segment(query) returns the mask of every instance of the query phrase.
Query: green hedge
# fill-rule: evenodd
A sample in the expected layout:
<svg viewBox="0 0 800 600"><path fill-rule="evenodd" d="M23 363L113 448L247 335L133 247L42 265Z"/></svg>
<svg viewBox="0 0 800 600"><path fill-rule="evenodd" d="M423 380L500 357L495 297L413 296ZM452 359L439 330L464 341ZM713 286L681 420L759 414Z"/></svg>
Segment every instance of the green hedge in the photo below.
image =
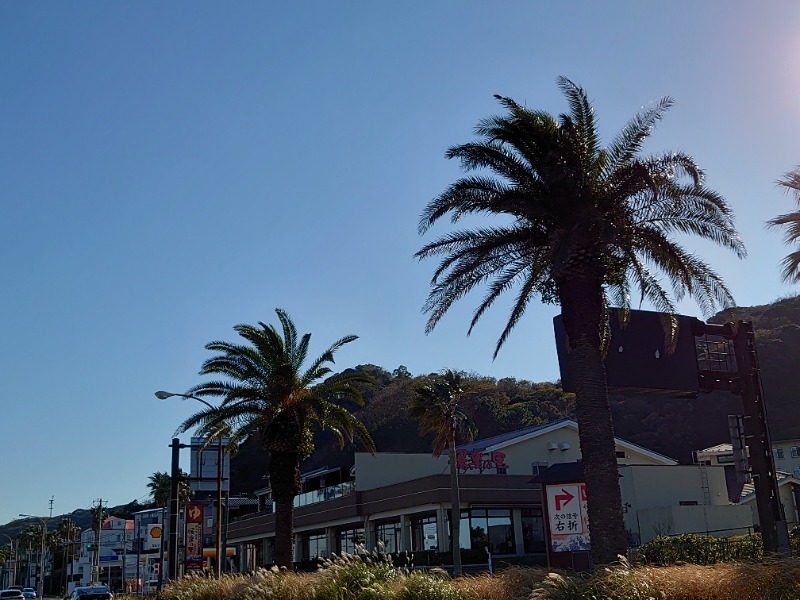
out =
<svg viewBox="0 0 800 600"><path fill-rule="evenodd" d="M650 541L640 547L633 560L643 564L670 565L682 562L697 564L712 564L720 562L737 561L759 561L764 559L763 543L760 534L752 534L730 537L717 537L695 534L685 534L667 537L660 537Z"/></svg>

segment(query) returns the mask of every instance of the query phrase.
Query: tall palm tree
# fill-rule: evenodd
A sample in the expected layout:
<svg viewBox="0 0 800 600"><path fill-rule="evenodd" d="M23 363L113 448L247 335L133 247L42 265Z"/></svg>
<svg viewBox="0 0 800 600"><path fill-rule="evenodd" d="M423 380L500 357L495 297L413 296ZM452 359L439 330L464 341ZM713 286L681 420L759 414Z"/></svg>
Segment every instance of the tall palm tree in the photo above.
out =
<svg viewBox="0 0 800 600"><path fill-rule="evenodd" d="M166 507L170 499L172 478L170 474L166 472L155 472L149 476L147 486L150 490L150 494L156 506L162 508ZM189 502L191 498L191 490L188 481L188 476L182 469L179 471L180 477L178 486L179 504L183 506Z"/></svg>
<svg viewBox="0 0 800 600"><path fill-rule="evenodd" d="M463 393L461 386L461 374L448 369L442 376L417 385L408 406L408 411L411 417L419 421L420 434L434 433L433 456L438 458L447 448L449 459L451 490L450 537L455 577L462 574L460 544L460 518L461 514L456 457L456 439L459 434L468 441L473 440L477 432L477 428L458 402Z"/></svg>
<svg viewBox="0 0 800 600"><path fill-rule="evenodd" d="M767 222L768 227L775 228L784 228L784 244L789 245L797 245L800 241L800 209L775 217ZM800 283L800 247L785 257L781 263L782 267L781 274L783 281L789 283ZM800 206L800 166L792 171L787 172L782 179L777 182L785 191L793 195L796 203Z"/></svg>
<svg viewBox="0 0 800 600"><path fill-rule="evenodd" d="M465 171L480 171L475 175L460 178L426 206L419 221L421 234L448 213L454 223L470 213L504 217L498 223L449 233L424 246L416 255L419 259L441 256L424 309L429 315L426 331L430 332L455 301L486 282L488 289L475 311L468 332L503 292L518 289L509 318L494 349L495 357L534 296L560 305L576 374L576 410L587 490L593 561L597 564L611 562L628 547L623 523L613 432L603 360L603 346L610 302L629 308L631 288L661 312L675 313L668 286L678 300L688 293L707 314L732 303L732 296L721 278L709 266L670 238L675 234L699 236L745 257L745 249L734 228L732 212L723 198L703 185L703 174L692 158L681 152L640 157L643 143L673 101L666 97L637 114L606 147L601 147L592 106L583 89L562 76L557 83L569 102L569 113L556 116L528 109L510 99L497 96L506 113L482 120L475 129L479 140L449 148L446 157L459 159ZM668 339L676 340L673 326Z"/></svg>
<svg viewBox="0 0 800 600"><path fill-rule="evenodd" d="M260 322L256 325L238 325L233 328L248 343L238 344L221 341L210 342L205 348L220 353L205 361L200 371L200 375L221 375L223 379L202 383L189 390L187 394L223 398L218 407L204 409L185 420L180 427L184 431L199 426L199 435L210 435L224 425L230 426L231 443L238 444L251 435L257 435L269 452L269 477L276 509L275 564L291 569L293 560L293 499L300 491L300 462L313 452L313 433L316 428L329 430L338 437L340 444L357 439L370 451L374 451L374 444L364 424L338 401L349 399L363 406L363 398L356 384L368 382L369 378L354 370L335 375L327 364L334 362L334 352L358 338L352 335L341 338L305 367L310 341L310 333L299 337L295 325L284 310L275 309L282 329Z"/></svg>

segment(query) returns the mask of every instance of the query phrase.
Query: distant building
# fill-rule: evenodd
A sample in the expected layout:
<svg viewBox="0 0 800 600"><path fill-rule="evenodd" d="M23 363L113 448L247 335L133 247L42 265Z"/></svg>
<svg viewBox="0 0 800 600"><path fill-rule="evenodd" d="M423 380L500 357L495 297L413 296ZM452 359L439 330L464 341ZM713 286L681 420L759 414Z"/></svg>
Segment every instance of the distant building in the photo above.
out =
<svg viewBox="0 0 800 600"><path fill-rule="evenodd" d="M74 561L67 591L71 591L74 587L99 582L107 585L114 590L123 590L123 579L127 579L135 571L136 563L133 551L134 521L111 516L102 523L98 540L96 531L90 527L81 531L80 548Z"/></svg>
<svg viewBox="0 0 800 600"><path fill-rule="evenodd" d="M779 493L787 524L790 529L800 523L800 462L800 439L773 441L772 447ZM758 522L754 485L748 478L745 482L736 477L735 457L732 444L724 443L696 451L694 455L696 463L709 466L722 466L725 470L729 497L732 502L748 506L752 509L754 522Z"/></svg>

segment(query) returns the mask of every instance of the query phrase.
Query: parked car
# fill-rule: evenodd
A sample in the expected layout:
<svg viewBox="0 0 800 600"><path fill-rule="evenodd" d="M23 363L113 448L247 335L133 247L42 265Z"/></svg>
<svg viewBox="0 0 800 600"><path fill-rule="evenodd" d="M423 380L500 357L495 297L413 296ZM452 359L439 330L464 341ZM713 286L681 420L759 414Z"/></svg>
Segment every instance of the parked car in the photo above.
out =
<svg viewBox="0 0 800 600"><path fill-rule="evenodd" d="M107 585L94 585L92 586L83 586L75 588L69 597L69 600L113 600L114 598L113 594Z"/></svg>
<svg viewBox="0 0 800 600"><path fill-rule="evenodd" d="M22 590L25 599L32 600L30 599L35 599L37 598L37 594L34 588L28 587L24 587Z"/></svg>
<svg viewBox="0 0 800 600"><path fill-rule="evenodd" d="M0 600L24 600L24 596L22 591L18 589L5 589L0 591Z"/></svg>

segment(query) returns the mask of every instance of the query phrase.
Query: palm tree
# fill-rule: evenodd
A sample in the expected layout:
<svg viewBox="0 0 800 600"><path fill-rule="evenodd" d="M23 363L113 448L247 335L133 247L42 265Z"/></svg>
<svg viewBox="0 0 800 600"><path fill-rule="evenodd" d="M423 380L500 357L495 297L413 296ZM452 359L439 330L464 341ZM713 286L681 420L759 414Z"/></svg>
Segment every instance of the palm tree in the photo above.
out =
<svg viewBox="0 0 800 600"><path fill-rule="evenodd" d="M257 326L242 324L233 328L248 344L237 344L221 341L210 342L206 348L219 354L205 361L200 371L201 375L221 375L224 379L202 383L189 390L187 394L223 398L220 406L204 409L185 420L180 427L182 431L199 426L199 435L210 435L224 425L230 426L231 443L238 444L251 435L257 435L270 454L269 477L276 509L275 564L291 569L293 560L293 499L300 491L300 462L313 452L313 433L316 428L329 430L337 436L341 445L358 438L369 451L374 451L374 444L365 425L338 401L348 399L363 405L363 398L356 384L368 382L368 378L354 369L334 376L327 363L334 363L334 354L340 347L358 338L352 335L341 338L305 367L311 334L298 337L295 325L284 310L275 309L282 329L259 322Z"/></svg>
<svg viewBox="0 0 800 600"><path fill-rule="evenodd" d="M450 537L455 577L462 574L460 545L459 541L461 513L456 458L456 439L458 434L470 442L475 436L478 429L459 404L459 400L463 393L461 386L461 374L447 369L440 378L435 378L416 386L408 407L408 411L411 417L419 420L419 428L422 435L433 433L433 456L438 458L446 448L449 458L451 489Z"/></svg>
<svg viewBox="0 0 800 600"><path fill-rule="evenodd" d="M800 243L800 210L781 215L766 222L769 228L784 227L784 243L788 245ZM800 283L800 248L783 258L781 275L784 282L791 283ZM783 178L777 182L786 191L794 195L795 201L800 206L800 166L794 170L786 173Z"/></svg>
<svg viewBox="0 0 800 600"><path fill-rule="evenodd" d="M423 310L429 314L426 331L430 332L455 301L486 282L488 289L475 311L468 332L504 291L518 289L507 323L494 348L495 357L533 298L560 304L576 374L576 410L587 490L593 561L597 564L609 563L626 550L627 542L623 524L613 432L603 360L603 347L610 301L624 308L629 307L631 288L660 311L674 314L674 305L656 272L661 272L678 300L688 293L706 314L732 303L732 296L722 280L709 266L670 238L674 234L690 234L717 243L743 258L746 251L734 228L732 212L723 198L703 185L703 174L690 156L679 152L647 157L639 156L644 141L673 101L666 97L637 114L606 148L601 147L592 106L583 89L562 76L557 80L571 111L556 118L545 112L527 109L508 98L496 96L507 114L482 120L476 128L479 140L449 148L446 157L459 159L465 171L480 171L477 175L461 177L425 207L418 226L422 234L447 213L455 223L465 215L482 214L504 217L500 223L452 232L424 246L416 255L419 259L442 256L432 278L431 290ZM669 332L669 340L676 340L674 326Z"/></svg>
<svg viewBox="0 0 800 600"><path fill-rule="evenodd" d="M150 494L156 506L162 508L166 507L170 499L172 479L169 473L165 472L155 472L149 476L149 480L146 486L150 489ZM178 487L179 505L186 505L191 499L191 490L188 481L188 476L182 469L178 472L180 474Z"/></svg>

